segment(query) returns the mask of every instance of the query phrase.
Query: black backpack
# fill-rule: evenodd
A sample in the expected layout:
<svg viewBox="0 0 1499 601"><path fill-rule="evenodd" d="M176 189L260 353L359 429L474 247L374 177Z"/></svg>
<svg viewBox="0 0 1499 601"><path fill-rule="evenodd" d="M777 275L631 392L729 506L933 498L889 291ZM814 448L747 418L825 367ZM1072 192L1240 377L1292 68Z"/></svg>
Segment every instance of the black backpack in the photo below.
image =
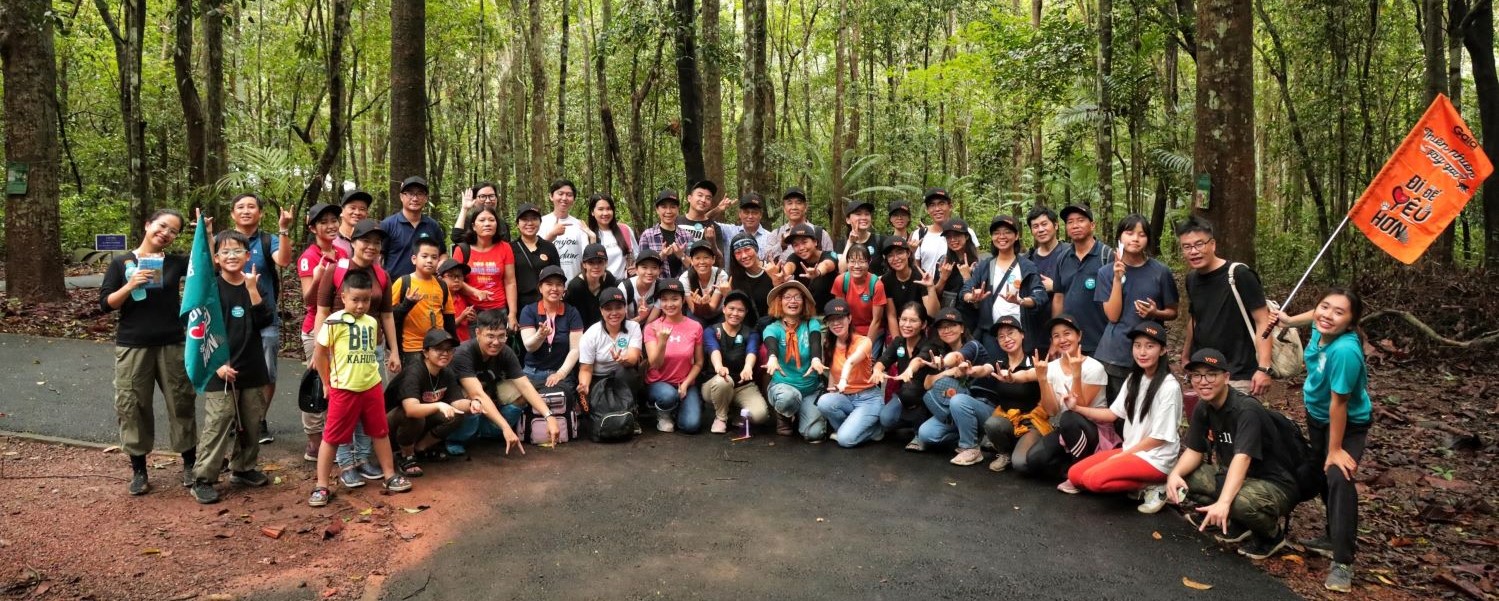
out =
<svg viewBox="0 0 1499 601"><path fill-rule="evenodd" d="M1318 497L1326 488L1326 477L1322 467L1324 462L1316 454L1300 427L1279 411L1267 408L1266 411L1275 427L1277 441L1276 450L1287 461L1296 485L1295 498L1296 503L1308 501Z"/></svg>
<svg viewBox="0 0 1499 601"><path fill-rule="evenodd" d="M633 436L637 426L637 420L633 408L634 400L626 394L619 394L614 386L609 385L607 381L617 376L596 377L592 385L588 400L588 413L590 424L590 438L595 442L625 440Z"/></svg>
<svg viewBox="0 0 1499 601"><path fill-rule="evenodd" d="M304 373L300 383L298 394L298 404L301 411L306 413L319 414L326 412L328 405L328 401L324 394L324 388L319 374L316 369L309 367Z"/></svg>

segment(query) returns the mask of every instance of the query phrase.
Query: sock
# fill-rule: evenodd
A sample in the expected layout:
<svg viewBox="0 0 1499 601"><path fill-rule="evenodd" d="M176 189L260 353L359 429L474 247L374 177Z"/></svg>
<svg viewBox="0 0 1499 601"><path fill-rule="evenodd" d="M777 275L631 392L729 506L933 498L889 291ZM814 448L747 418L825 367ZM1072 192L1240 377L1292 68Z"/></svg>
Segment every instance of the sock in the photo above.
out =
<svg viewBox="0 0 1499 601"><path fill-rule="evenodd" d="M194 448L186 451L181 454L185 468L189 468L195 465L196 449Z"/></svg>
<svg viewBox="0 0 1499 601"><path fill-rule="evenodd" d="M129 458L132 470L135 472L144 472L147 470L146 461L146 457L143 455L137 456L132 454Z"/></svg>

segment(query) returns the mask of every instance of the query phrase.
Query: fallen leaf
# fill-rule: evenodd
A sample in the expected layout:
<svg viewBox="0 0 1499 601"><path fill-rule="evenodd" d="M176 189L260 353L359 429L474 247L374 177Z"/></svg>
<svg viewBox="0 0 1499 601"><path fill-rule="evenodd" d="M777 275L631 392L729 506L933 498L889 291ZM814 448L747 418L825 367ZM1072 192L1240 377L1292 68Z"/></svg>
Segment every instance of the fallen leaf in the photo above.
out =
<svg viewBox="0 0 1499 601"><path fill-rule="evenodd" d="M1162 540L1163 537L1162 537L1161 533L1157 531L1153 531L1152 534L1152 538L1155 540Z"/></svg>
<svg viewBox="0 0 1499 601"><path fill-rule="evenodd" d="M339 594L339 588L327 588L322 591L320 595L321 599L329 599L334 597Z"/></svg>
<svg viewBox="0 0 1499 601"><path fill-rule="evenodd" d="M374 512L373 508L367 508L360 511L359 514L361 516L370 516Z"/></svg>
<svg viewBox="0 0 1499 601"><path fill-rule="evenodd" d="M260 471L265 472L272 472L279 471L283 469L281 465L277 463L267 463L261 466Z"/></svg>
<svg viewBox="0 0 1499 601"><path fill-rule="evenodd" d="M104 448L102 452L107 454L110 453L115 453L120 451L122 449L118 445L115 445Z"/></svg>
<svg viewBox="0 0 1499 601"><path fill-rule="evenodd" d="M52 585L52 582L43 582L32 591L31 598L39 598L49 591Z"/></svg>
<svg viewBox="0 0 1499 601"><path fill-rule="evenodd" d="M416 514L426 510L430 508L430 505L419 505L414 508L403 508L406 513L411 514Z"/></svg>
<svg viewBox="0 0 1499 601"><path fill-rule="evenodd" d="M1209 590L1213 588L1213 585L1195 581L1187 577L1183 576L1182 579L1182 584L1187 587L1197 590Z"/></svg>
<svg viewBox="0 0 1499 601"><path fill-rule="evenodd" d="M230 538L233 536L232 532L226 531L219 531L221 532L216 532L213 536L218 539L225 539Z"/></svg>
<svg viewBox="0 0 1499 601"><path fill-rule="evenodd" d="M1305 561L1303 557L1299 555L1293 554L1288 554L1281 556L1282 560L1300 565L1304 565Z"/></svg>
<svg viewBox="0 0 1499 601"><path fill-rule="evenodd" d="M140 555L158 555L162 553L162 550L157 548L145 548L140 551Z"/></svg>
<svg viewBox="0 0 1499 601"><path fill-rule="evenodd" d="M1388 578L1383 575L1375 573L1375 578L1385 585L1390 586L1397 586L1396 582Z"/></svg>
<svg viewBox="0 0 1499 601"><path fill-rule="evenodd" d="M817 517L815 521L819 523L825 522L826 521L825 519L821 517Z"/></svg>

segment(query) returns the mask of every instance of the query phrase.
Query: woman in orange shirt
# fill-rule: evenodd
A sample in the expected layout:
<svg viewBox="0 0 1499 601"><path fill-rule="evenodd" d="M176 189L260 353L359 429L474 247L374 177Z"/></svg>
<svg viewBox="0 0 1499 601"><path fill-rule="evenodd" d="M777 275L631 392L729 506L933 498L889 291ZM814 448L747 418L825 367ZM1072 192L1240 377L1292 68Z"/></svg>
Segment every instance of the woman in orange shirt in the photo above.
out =
<svg viewBox="0 0 1499 601"><path fill-rule="evenodd" d="M824 354L831 366L826 392L817 402L818 409L836 432L832 437L841 447L850 448L871 439L877 441L883 438L884 432L880 422L880 412L883 407L884 392L873 377L872 343L868 337L855 333L851 323L851 308L843 299L834 299L825 304L823 321L831 336L824 338Z"/></svg>

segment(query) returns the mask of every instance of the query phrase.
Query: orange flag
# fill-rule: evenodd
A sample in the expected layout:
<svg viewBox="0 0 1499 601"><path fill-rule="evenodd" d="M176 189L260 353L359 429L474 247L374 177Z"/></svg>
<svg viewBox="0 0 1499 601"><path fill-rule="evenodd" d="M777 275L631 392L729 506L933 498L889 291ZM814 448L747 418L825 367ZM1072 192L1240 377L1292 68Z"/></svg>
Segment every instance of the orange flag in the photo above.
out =
<svg viewBox="0 0 1499 601"><path fill-rule="evenodd" d="M1439 95L1393 154L1349 212L1350 219L1377 246L1405 264L1414 263L1461 211L1483 180L1493 172L1493 165L1446 95Z"/></svg>

